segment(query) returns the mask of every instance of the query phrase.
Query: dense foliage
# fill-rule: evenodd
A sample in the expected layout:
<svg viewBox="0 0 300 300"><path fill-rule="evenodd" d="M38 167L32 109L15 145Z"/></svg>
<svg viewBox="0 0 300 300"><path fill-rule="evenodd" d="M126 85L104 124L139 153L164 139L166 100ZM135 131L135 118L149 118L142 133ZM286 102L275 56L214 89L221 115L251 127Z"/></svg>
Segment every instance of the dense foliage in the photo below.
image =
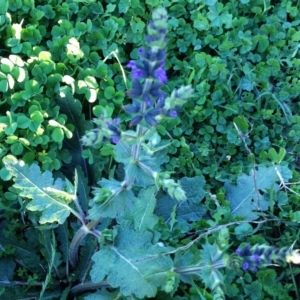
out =
<svg viewBox="0 0 300 300"><path fill-rule="evenodd" d="M65 0L0 0L0 173L0 296L4 299L175 299L179 300L190 299L300 299L299 252L300 206L299 142L300 138L299 76L300 6L299 1L239 0L224 1L218 0Z"/></svg>

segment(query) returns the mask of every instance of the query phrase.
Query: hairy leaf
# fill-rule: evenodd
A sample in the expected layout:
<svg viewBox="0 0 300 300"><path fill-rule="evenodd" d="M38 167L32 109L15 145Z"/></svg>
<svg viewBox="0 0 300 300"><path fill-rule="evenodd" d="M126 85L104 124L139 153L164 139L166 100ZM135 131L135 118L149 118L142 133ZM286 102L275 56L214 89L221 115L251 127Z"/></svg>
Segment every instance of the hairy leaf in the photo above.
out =
<svg viewBox="0 0 300 300"><path fill-rule="evenodd" d="M95 253L93 257L94 265L91 274L92 282L98 282L102 280L107 276L107 280L112 287L119 287L124 296L136 295L138 298L151 297L156 296L157 288L165 284L168 277L168 272L172 267L172 260L166 256L158 255L163 249L156 245L152 245L151 241L153 237L150 232L139 233L130 228L118 228L118 234L114 241L114 246L106 247Z"/></svg>

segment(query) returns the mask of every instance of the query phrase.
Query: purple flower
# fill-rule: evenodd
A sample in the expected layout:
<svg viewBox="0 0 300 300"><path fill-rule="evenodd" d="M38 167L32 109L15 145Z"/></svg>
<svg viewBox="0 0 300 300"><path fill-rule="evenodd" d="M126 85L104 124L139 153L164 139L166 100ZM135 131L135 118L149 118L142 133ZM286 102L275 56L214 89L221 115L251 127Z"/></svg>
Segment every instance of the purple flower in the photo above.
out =
<svg viewBox="0 0 300 300"><path fill-rule="evenodd" d="M243 251L239 248L236 249L236 254L240 256L242 252Z"/></svg>
<svg viewBox="0 0 300 300"><path fill-rule="evenodd" d="M136 70L135 68L131 74L132 78L135 79L139 79L143 78L147 75L145 71L141 69L136 68Z"/></svg>
<svg viewBox="0 0 300 300"><path fill-rule="evenodd" d="M247 262L243 262L242 267L243 270L245 271L249 269L249 263Z"/></svg>
<svg viewBox="0 0 300 300"><path fill-rule="evenodd" d="M137 68L137 65L135 61L132 60L130 61L129 62L127 65L128 68L132 68L133 69Z"/></svg>
<svg viewBox="0 0 300 300"><path fill-rule="evenodd" d="M164 83L168 82L167 81L167 77L166 72L162 67L159 67L159 68L155 70L154 75L159 81L159 82Z"/></svg>
<svg viewBox="0 0 300 300"><path fill-rule="evenodd" d="M253 262L259 262L260 260L260 256L258 254L254 254L252 257Z"/></svg>
<svg viewBox="0 0 300 300"><path fill-rule="evenodd" d="M119 136L113 136L111 140L111 141L113 144L117 144L119 140Z"/></svg>

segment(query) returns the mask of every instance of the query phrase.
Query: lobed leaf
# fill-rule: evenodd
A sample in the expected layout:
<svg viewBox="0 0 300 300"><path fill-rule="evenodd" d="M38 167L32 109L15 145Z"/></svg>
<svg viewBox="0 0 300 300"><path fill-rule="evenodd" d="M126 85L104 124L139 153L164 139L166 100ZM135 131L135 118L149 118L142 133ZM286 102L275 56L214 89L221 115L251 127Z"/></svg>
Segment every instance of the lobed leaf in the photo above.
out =
<svg viewBox="0 0 300 300"><path fill-rule="evenodd" d="M168 273L171 269L173 264L170 257L157 255L163 251L159 246L150 244L153 236L150 232L145 232L141 233L135 231L131 228L124 228L118 227L118 234L114 241L114 246L104 248L94 254L92 258L94 262L93 268L91 272L91 277L93 282L98 282L102 280L106 277L109 284L113 287L119 287L121 292L125 296L135 296L139 298L152 297L156 296L157 288L164 285L168 278Z"/></svg>
<svg viewBox="0 0 300 300"><path fill-rule="evenodd" d="M40 167L33 163L31 166L25 165L23 161L18 161L14 156L9 155L3 158L3 162L6 168L13 177L15 182L14 187L20 189L20 196L27 198L32 199L27 206L27 209L33 211L43 211L40 220L41 224L57 222L61 224L63 223L73 210L69 207L70 201L69 197L63 199L63 194L60 194L57 198L53 192L48 192L45 188L52 188L60 190L64 190L64 182L60 179L54 180L50 171L41 172Z"/></svg>
<svg viewBox="0 0 300 300"><path fill-rule="evenodd" d="M278 175L278 171L282 170L287 174L282 176L285 178L289 178L289 174L285 167L278 166L264 167L264 166L258 168L255 173L255 178L253 175L253 170L251 175L242 174L242 175L238 177L236 185L229 182L230 181L225 182L226 195L227 199L230 203L231 213L235 216L239 216L243 217L248 220L252 220L257 219L259 215L257 211L266 211L269 207L269 201L263 197L263 193L270 189L276 192L278 191L279 187L278 183L279 179Z"/></svg>

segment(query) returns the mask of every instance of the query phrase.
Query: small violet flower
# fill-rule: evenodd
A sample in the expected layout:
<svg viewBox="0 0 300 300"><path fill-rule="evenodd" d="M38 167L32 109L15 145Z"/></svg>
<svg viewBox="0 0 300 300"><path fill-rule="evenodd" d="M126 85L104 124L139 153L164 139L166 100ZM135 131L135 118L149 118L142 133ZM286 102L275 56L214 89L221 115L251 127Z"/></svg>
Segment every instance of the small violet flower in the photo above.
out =
<svg viewBox="0 0 300 300"><path fill-rule="evenodd" d="M168 96L161 89L168 80L165 68L166 52L167 41L166 37L168 24L167 21L167 13L165 9L159 8L153 12L152 19L148 25L148 34L145 39L148 46L148 49L142 47L138 51L140 60L136 61L131 60L126 66L131 69L132 85L132 89L127 94L133 99L133 103L123 107L126 112L133 115L131 122L131 125L137 125L142 122L144 126L156 126L161 115L172 117L177 117L177 107L165 107L165 100Z"/></svg>

